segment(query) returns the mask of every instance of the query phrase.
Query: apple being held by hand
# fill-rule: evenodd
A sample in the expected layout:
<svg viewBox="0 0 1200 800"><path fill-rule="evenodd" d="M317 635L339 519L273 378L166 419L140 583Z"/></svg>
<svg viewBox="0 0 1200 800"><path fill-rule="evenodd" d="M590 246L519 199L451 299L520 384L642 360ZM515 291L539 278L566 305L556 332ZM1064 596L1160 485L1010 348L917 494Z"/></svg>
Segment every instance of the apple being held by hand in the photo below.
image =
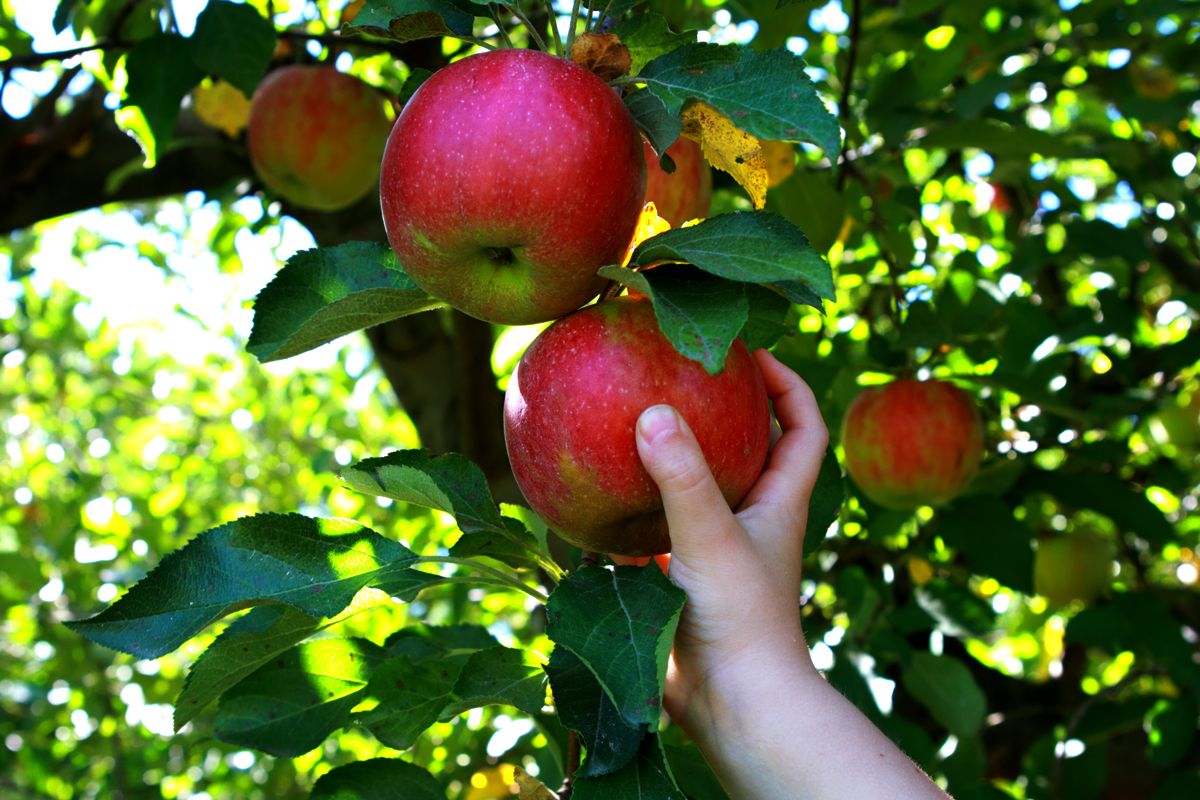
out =
<svg viewBox="0 0 1200 800"><path fill-rule="evenodd" d="M405 271L423 290L474 317L499 324L520 325L552 320L579 308L595 296L607 282L596 274L599 267L619 263L634 233L645 195L645 161L634 119L614 91L596 75L559 56L523 49L507 49L471 55L436 72L414 93L397 120L383 157L380 201L389 241Z"/></svg>
<svg viewBox="0 0 1200 800"><path fill-rule="evenodd" d="M274 70L261 82L253 97L247 129L247 144L251 163L264 184L297 206L322 211L331 211L349 207L367 194L379 179L380 161L392 124L385 111L385 98L371 86L332 67L295 65Z"/></svg>
<svg viewBox="0 0 1200 800"><path fill-rule="evenodd" d="M676 408L695 434L725 499L733 508L745 497L764 467L769 442L770 416L764 380L746 345L735 339L720 374L710 376L699 363L679 354L659 330L652 303L645 298L621 297L587 307L553 323L525 350L506 390L504 421L506 443L515 478L530 506L565 540L585 550L627 556L650 556L671 550L660 492L640 461L635 440L636 421L646 408L663 402Z"/></svg>
<svg viewBox="0 0 1200 800"><path fill-rule="evenodd" d="M712 173L698 142L682 136L666 150L677 167L670 175L661 169L658 157L647 143L643 142L647 168L646 202L654 202L659 216L675 228L692 219L706 218L710 215L712 194Z"/></svg>
<svg viewBox="0 0 1200 800"><path fill-rule="evenodd" d="M938 506L958 496L976 473L983 451L983 426L976 404L966 392L949 383L902 378L890 383L865 389L852 402L843 421L841 439L846 470L866 496L881 506L894 509L912 509L924 505Z"/></svg>

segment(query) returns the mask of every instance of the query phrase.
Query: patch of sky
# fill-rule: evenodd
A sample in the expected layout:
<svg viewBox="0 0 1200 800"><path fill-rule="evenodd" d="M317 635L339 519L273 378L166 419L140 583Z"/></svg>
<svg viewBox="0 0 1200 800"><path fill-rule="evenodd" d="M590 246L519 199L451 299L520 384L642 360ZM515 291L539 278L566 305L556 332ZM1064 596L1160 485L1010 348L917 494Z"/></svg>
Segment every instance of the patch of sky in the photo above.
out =
<svg viewBox="0 0 1200 800"><path fill-rule="evenodd" d="M838 34L845 32L848 28L850 20L844 11L840 0L831 0L827 4L811 12L809 18L809 26L815 32L828 32Z"/></svg>
<svg viewBox="0 0 1200 800"><path fill-rule="evenodd" d="M1125 66L1129 62L1131 55L1131 50L1124 48L1116 48L1108 52L1107 65L1109 69L1119 69Z"/></svg>
<svg viewBox="0 0 1200 800"><path fill-rule="evenodd" d="M978 181L991 174L994 168L994 160L988 153L980 153L968 161L964 164L964 169L967 176L972 179Z"/></svg>
<svg viewBox="0 0 1200 800"><path fill-rule="evenodd" d="M1137 202L1132 190L1127 181L1120 181L1116 186L1114 199L1098 204L1097 211L1098 217L1118 227L1125 228L1130 220L1139 217L1142 212L1141 204Z"/></svg>

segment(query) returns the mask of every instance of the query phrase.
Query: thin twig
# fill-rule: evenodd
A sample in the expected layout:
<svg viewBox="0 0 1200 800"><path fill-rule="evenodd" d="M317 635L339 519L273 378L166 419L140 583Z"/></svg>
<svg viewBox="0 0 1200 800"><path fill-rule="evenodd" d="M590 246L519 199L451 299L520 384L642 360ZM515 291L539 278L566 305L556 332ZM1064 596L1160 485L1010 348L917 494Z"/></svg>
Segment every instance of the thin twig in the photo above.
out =
<svg viewBox="0 0 1200 800"><path fill-rule="evenodd" d="M540 35L536 28L525 14L521 10L517 2L512 5L501 5L501 7L519 19L526 27L540 50L544 52L550 52L545 42Z"/></svg>
<svg viewBox="0 0 1200 800"><path fill-rule="evenodd" d="M567 43L567 52L563 54L565 58L570 58L574 43L576 39L576 31L578 24L582 0L574 0L570 20Z"/></svg>
<svg viewBox="0 0 1200 800"><path fill-rule="evenodd" d="M843 121L842 125L846 133L846 144L849 146L852 117L850 110L850 97L856 65L860 32L860 23L861 13L860 0L853 0L850 30L850 45L847 66L843 81L842 93L839 109ZM842 168L839 172L837 179L837 191L841 192L844 186L846 175L846 165L847 161L843 161Z"/></svg>
<svg viewBox="0 0 1200 800"><path fill-rule="evenodd" d="M558 800L569 800L572 794L574 781L581 758L581 751L578 732L569 729L568 734L568 746L566 772L563 784L557 794Z"/></svg>
<svg viewBox="0 0 1200 800"><path fill-rule="evenodd" d="M445 563L468 567L502 582L507 586L521 591L544 605L549 600L546 595L497 569L492 568L472 560L447 556L427 556L417 558L413 564L436 563Z"/></svg>

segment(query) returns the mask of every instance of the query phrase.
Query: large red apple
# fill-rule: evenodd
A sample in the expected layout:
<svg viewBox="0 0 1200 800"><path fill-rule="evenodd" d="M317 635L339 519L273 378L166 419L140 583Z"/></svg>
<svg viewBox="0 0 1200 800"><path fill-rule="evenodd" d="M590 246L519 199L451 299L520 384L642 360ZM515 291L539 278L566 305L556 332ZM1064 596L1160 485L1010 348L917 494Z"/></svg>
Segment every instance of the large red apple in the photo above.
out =
<svg viewBox="0 0 1200 800"><path fill-rule="evenodd" d="M646 202L655 202L658 216L668 221L674 229L693 219L708 217L711 209L712 187L711 169L704 157L699 143L685 137L681 137L666 151L676 164L675 172L668 174L660 168L658 158L648 144L644 143L644 152L647 163L647 177Z"/></svg>
<svg viewBox="0 0 1200 800"><path fill-rule="evenodd" d="M383 150L392 124L385 111L385 97L364 82L330 67L295 65L274 70L259 85L252 102L247 130L247 144L252 165L264 184L297 206L324 211L338 210L354 204L377 184Z"/></svg>
<svg viewBox="0 0 1200 800"><path fill-rule="evenodd" d="M960 494L977 471L983 448L983 426L976 404L966 392L949 383L903 378L887 384L867 388L853 400L844 419L841 436L845 468L867 497L886 508L910 509L926 505L939 506Z"/></svg>
<svg viewBox="0 0 1200 800"><path fill-rule="evenodd" d="M651 301L641 298L621 297L584 308L550 325L528 348L510 379L505 400L505 437L515 478L530 506L564 539L586 550L629 556L648 556L670 551L670 542L660 492L640 461L635 440L636 420L647 407L662 403L673 405L692 428L726 500L732 508L746 496L763 468L769 441L770 417L764 379L746 346L739 339L729 350L722 373L711 377L700 364L679 354L659 330Z"/></svg>
<svg viewBox="0 0 1200 800"><path fill-rule="evenodd" d="M549 321L581 307L598 293L606 281L596 275L601 266L619 263L636 227L645 191L645 166L639 131L622 101L598 76L567 60L539 51L508 49L472 55L438 71L420 87L403 109L389 138L382 165L381 204L389 241L406 273L425 291L470 315L495 323L517 325Z"/></svg>

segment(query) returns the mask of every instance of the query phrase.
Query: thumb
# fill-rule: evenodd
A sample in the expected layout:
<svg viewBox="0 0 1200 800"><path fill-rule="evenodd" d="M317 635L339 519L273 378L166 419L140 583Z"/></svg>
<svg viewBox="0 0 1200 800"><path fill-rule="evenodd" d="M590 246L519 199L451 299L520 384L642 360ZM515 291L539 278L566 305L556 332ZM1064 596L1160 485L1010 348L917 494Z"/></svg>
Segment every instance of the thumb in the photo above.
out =
<svg viewBox="0 0 1200 800"><path fill-rule="evenodd" d="M636 430L637 447L644 466L660 490L672 540L672 551L675 555L703 557L706 551L720 546L711 532L730 529L724 522L733 522L733 515L714 479L693 433L675 409L668 405L656 405L645 410L638 419Z"/></svg>

